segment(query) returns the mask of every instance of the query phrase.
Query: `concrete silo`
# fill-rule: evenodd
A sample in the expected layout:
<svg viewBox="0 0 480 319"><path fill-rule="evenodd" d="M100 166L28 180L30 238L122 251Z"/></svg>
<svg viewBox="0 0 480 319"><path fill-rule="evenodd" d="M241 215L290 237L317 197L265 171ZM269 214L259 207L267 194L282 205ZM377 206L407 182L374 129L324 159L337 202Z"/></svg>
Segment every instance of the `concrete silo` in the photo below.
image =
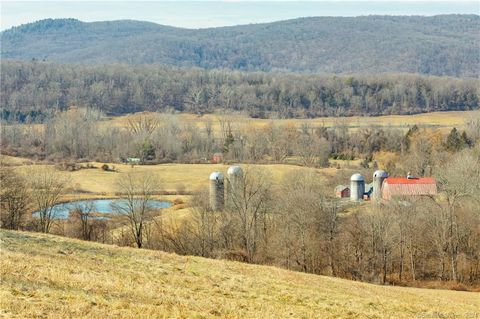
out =
<svg viewBox="0 0 480 319"><path fill-rule="evenodd" d="M224 204L224 175L220 172L214 172L209 176L210 186L210 196L209 200L211 209L215 211L219 211L223 210Z"/></svg>
<svg viewBox="0 0 480 319"><path fill-rule="evenodd" d="M230 166L227 171L227 195L226 193L227 199L227 203L232 206L237 200L237 204L241 194L241 190L243 186L243 169L239 166Z"/></svg>
<svg viewBox="0 0 480 319"><path fill-rule="evenodd" d="M382 190L381 190L383 182L388 176L387 172L383 170L376 170L373 175L373 187L372 200L376 202L380 201L382 197Z"/></svg>
<svg viewBox="0 0 480 319"><path fill-rule="evenodd" d="M353 201L358 201L363 200L363 196L365 191L365 181L364 177L360 174L357 173L352 175L350 181L351 181L350 188L350 200Z"/></svg>

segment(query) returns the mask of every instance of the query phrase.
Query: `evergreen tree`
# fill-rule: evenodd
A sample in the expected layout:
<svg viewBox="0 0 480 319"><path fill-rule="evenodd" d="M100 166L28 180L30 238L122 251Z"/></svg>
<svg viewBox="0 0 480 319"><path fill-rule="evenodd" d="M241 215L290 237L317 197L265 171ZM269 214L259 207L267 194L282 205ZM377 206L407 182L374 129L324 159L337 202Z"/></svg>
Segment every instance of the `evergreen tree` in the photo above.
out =
<svg viewBox="0 0 480 319"><path fill-rule="evenodd" d="M462 138L457 129L454 127L451 131L447 137L446 142L446 149L453 152L459 151L461 149L465 146L465 142Z"/></svg>

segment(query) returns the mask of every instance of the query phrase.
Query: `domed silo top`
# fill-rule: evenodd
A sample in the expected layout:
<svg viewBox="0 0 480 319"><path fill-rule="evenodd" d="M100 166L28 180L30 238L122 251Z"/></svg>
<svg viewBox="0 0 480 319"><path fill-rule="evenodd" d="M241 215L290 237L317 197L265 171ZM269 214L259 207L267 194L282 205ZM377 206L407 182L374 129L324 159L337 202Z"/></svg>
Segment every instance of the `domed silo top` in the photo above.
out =
<svg viewBox="0 0 480 319"><path fill-rule="evenodd" d="M351 177L351 181L364 181L364 178L361 174L357 173L355 175L354 173Z"/></svg>
<svg viewBox="0 0 480 319"><path fill-rule="evenodd" d="M376 177L380 177L384 178L388 177L388 173L386 171L382 170L376 170L373 175L374 179Z"/></svg>
<svg viewBox="0 0 480 319"><path fill-rule="evenodd" d="M217 171L212 173L211 174L209 178L211 180L223 180L224 178L223 174L220 172Z"/></svg>
<svg viewBox="0 0 480 319"><path fill-rule="evenodd" d="M227 174L230 175L239 175L243 174L243 171L241 167L239 166L230 166L227 171Z"/></svg>

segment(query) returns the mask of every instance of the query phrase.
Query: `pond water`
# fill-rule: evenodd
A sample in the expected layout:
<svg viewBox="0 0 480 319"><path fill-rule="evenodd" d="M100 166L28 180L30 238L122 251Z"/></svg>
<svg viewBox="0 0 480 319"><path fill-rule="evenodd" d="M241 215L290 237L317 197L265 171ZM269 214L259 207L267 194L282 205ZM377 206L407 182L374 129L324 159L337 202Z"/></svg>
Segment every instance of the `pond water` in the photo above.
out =
<svg viewBox="0 0 480 319"><path fill-rule="evenodd" d="M115 214L114 206L120 206L124 207L127 202L123 199L101 199L97 200L87 200L75 201L54 205L52 212L55 219L68 219L70 211L80 208L83 210L87 209L91 207L91 212L107 214ZM150 200L147 205L153 209L167 208L173 205L169 202L157 200ZM33 214L34 218L39 216L39 212L34 212ZM93 217L99 219L108 218L106 217Z"/></svg>

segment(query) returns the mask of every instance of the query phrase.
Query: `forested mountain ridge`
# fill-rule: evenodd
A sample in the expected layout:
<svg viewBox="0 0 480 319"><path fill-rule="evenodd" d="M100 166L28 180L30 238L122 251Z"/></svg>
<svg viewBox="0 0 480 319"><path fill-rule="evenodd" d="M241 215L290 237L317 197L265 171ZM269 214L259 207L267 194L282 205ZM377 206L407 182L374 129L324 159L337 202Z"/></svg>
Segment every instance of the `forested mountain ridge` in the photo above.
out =
<svg viewBox="0 0 480 319"><path fill-rule="evenodd" d="M163 26L154 23L125 20L119 21L86 23L73 19L49 19L12 28L1 33L1 59L17 59L28 60L35 59L69 63L105 63L118 62L130 64L149 64L158 63L178 66L210 68L227 68L248 71L279 71L345 73L401 72L440 75L478 77L480 64L479 47L480 15L441 15L431 17L407 16L320 17L295 19L271 23L194 30Z"/></svg>
<svg viewBox="0 0 480 319"><path fill-rule="evenodd" d="M219 109L236 112L243 112L253 117L291 118L309 118L321 116L379 115L386 114L407 114L438 111L479 109L480 100L480 79L425 76L408 74L350 75L346 76L287 73L245 72L230 70L208 70L196 68L182 68L158 65L129 65L121 64L99 65L58 64L46 62L22 62L2 61L1 66L1 91L0 98L1 118L16 121L40 121L58 111L74 106L94 107L113 115L142 111L163 112L169 110L194 113L208 113Z"/></svg>

